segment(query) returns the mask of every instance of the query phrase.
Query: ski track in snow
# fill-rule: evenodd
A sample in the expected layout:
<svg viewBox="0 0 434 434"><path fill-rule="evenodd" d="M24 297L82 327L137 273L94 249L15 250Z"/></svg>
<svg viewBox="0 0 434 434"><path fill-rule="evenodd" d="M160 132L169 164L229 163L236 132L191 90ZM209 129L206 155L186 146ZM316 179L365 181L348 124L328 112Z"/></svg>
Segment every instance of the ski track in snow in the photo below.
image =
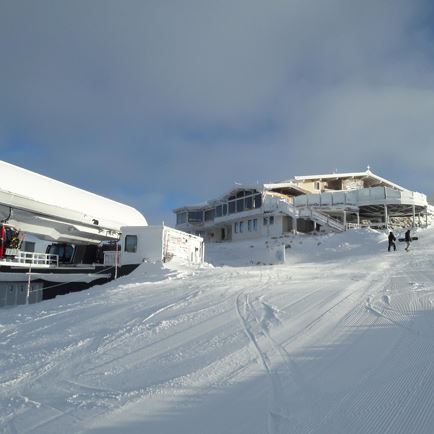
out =
<svg viewBox="0 0 434 434"><path fill-rule="evenodd" d="M343 234L326 238L320 247L315 243L312 248L313 261L279 266L221 267L191 270L180 267L164 272L151 270L152 279L138 275L101 287L35 305L0 311L0 433L137 433L141 432L214 434L221 433L275 434L292 433L328 434L367 433L431 433L434 419L434 256L431 247L434 240L434 230L425 230L410 252L385 252L384 243L376 244L375 233ZM348 245L362 246L353 255ZM309 247L304 240L303 259ZM297 243L289 253L296 255Z"/></svg>

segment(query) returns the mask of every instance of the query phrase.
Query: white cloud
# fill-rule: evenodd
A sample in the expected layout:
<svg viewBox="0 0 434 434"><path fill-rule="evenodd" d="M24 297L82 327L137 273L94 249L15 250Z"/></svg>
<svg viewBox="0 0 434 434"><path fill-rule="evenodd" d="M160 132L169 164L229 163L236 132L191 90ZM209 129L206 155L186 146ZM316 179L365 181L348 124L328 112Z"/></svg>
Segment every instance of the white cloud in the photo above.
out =
<svg viewBox="0 0 434 434"><path fill-rule="evenodd" d="M367 163L397 181L418 171L420 185L430 189L427 173L432 170L431 145L432 136L433 40L430 28L432 13L429 1L380 0L360 2L343 0L308 2L299 0L268 2L260 0L212 1L98 1L52 2L43 1L0 2L0 118L2 122L2 147L13 160L73 183L78 176L81 185L108 195L117 194L120 185L126 192L129 185L142 185L146 195L195 195L200 200L219 191L235 180L248 181L279 179L306 172L363 169ZM19 148L24 141L44 156L35 160L18 149L11 153L7 138ZM167 200L149 201L149 205L166 212ZM139 192L127 200L139 200Z"/></svg>

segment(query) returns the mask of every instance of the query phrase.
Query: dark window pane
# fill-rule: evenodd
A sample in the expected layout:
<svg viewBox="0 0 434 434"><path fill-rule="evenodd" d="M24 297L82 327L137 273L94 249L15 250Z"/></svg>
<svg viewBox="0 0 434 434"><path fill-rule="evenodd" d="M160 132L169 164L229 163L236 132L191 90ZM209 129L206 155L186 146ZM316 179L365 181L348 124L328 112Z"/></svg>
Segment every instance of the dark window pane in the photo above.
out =
<svg viewBox="0 0 434 434"><path fill-rule="evenodd" d="M262 198L261 194L259 194L254 196L254 208L260 208L262 205Z"/></svg>
<svg viewBox="0 0 434 434"><path fill-rule="evenodd" d="M183 213L178 213L177 216L177 224L181 224L186 222L187 218L187 213L185 212L181 212Z"/></svg>
<svg viewBox="0 0 434 434"><path fill-rule="evenodd" d="M222 205L218 205L215 209L215 217L221 217L223 214L223 207Z"/></svg>
<svg viewBox="0 0 434 434"><path fill-rule="evenodd" d="M126 235L125 240L125 249L123 249L127 252L135 253L137 250L137 236L135 235Z"/></svg>
<svg viewBox="0 0 434 434"><path fill-rule="evenodd" d="M188 221L193 223L202 222L203 220L203 212L201 211L192 211L188 213Z"/></svg>
<svg viewBox="0 0 434 434"><path fill-rule="evenodd" d="M239 191L236 195L237 198L244 197L245 195L245 191Z"/></svg>
<svg viewBox="0 0 434 434"><path fill-rule="evenodd" d="M237 212L241 212L244 211L244 199L239 199L235 202L237 202Z"/></svg>
<svg viewBox="0 0 434 434"><path fill-rule="evenodd" d="M228 207L227 204L223 204L223 215L227 215L227 211Z"/></svg>
<svg viewBox="0 0 434 434"><path fill-rule="evenodd" d="M205 211L205 221L210 221L214 220L215 211L216 210L213 209Z"/></svg>
<svg viewBox="0 0 434 434"><path fill-rule="evenodd" d="M245 208L250 210L251 209L253 208L253 197L251 196L245 198Z"/></svg>
<svg viewBox="0 0 434 434"><path fill-rule="evenodd" d="M232 202L228 202L229 212L229 214L232 214L236 212L235 209L235 201L230 201Z"/></svg>

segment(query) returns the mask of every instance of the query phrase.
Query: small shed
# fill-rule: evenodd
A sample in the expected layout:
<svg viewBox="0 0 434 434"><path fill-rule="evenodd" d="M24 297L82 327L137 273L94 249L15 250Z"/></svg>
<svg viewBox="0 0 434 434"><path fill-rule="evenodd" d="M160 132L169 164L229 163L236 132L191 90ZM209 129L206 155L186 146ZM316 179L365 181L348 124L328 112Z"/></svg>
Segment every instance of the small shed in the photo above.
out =
<svg viewBox="0 0 434 434"><path fill-rule="evenodd" d="M121 265L136 264L146 261L158 261L167 262L174 258L178 258L192 264L201 264L204 260L204 245L203 238L162 225L155 226L126 226L121 229L122 235L120 240L121 248Z"/></svg>

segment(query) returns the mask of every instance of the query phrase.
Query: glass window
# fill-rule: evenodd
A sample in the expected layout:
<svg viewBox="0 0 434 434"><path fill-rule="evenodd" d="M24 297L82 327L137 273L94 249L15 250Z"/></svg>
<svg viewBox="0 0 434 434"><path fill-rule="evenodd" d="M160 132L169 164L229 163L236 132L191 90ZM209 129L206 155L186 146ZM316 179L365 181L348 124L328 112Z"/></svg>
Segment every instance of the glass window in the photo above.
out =
<svg viewBox="0 0 434 434"><path fill-rule="evenodd" d="M248 220L247 225L248 232L251 232L252 230L252 220Z"/></svg>
<svg viewBox="0 0 434 434"><path fill-rule="evenodd" d="M245 195L245 191L239 191L236 195L237 198L244 197Z"/></svg>
<svg viewBox="0 0 434 434"><path fill-rule="evenodd" d="M205 221L210 221L214 220L215 213L215 209L213 209L205 211Z"/></svg>
<svg viewBox="0 0 434 434"><path fill-rule="evenodd" d="M195 223L196 222L202 222L203 220L203 212L201 211L190 211L188 214L188 221L191 222Z"/></svg>
<svg viewBox="0 0 434 434"><path fill-rule="evenodd" d="M253 219L253 231L257 231L257 224L258 220L257 219Z"/></svg>
<svg viewBox="0 0 434 434"><path fill-rule="evenodd" d="M181 224L186 223L187 219L187 213L185 212L181 212L183 213L178 213L176 217L177 217L177 221L176 222L177 224Z"/></svg>
<svg viewBox="0 0 434 434"><path fill-rule="evenodd" d="M227 206L226 202L224 205L223 203L223 215L227 215L228 204Z"/></svg>
<svg viewBox="0 0 434 434"><path fill-rule="evenodd" d="M230 201L229 203L228 201L229 214L232 214L236 212L235 209L235 201Z"/></svg>
<svg viewBox="0 0 434 434"><path fill-rule="evenodd" d="M223 214L223 207L222 205L218 205L215 209L215 217L221 217Z"/></svg>
<svg viewBox="0 0 434 434"><path fill-rule="evenodd" d="M249 196L245 198L245 208L248 209L252 209L253 207L253 197L251 196Z"/></svg>
<svg viewBox="0 0 434 434"><path fill-rule="evenodd" d="M262 195L260 194L258 194L254 196L254 208L260 208L262 205Z"/></svg>
<svg viewBox="0 0 434 434"><path fill-rule="evenodd" d="M269 221L269 223L270 225L274 224L274 216L270 216Z"/></svg>
<svg viewBox="0 0 434 434"><path fill-rule="evenodd" d="M244 199L238 199L236 202L236 206L237 212L241 212L244 211Z"/></svg>
<svg viewBox="0 0 434 434"><path fill-rule="evenodd" d="M237 221L234 225L234 232L237 233L239 232L239 224Z"/></svg>
<svg viewBox="0 0 434 434"><path fill-rule="evenodd" d="M125 246L124 250L127 252L135 253L137 250L137 236L135 235L126 235L125 240Z"/></svg>
<svg viewBox="0 0 434 434"><path fill-rule="evenodd" d="M239 224L239 232L242 233L243 233L244 229L244 223L242 220Z"/></svg>
<svg viewBox="0 0 434 434"><path fill-rule="evenodd" d="M268 225L268 219L266 216L263 220L263 225Z"/></svg>

